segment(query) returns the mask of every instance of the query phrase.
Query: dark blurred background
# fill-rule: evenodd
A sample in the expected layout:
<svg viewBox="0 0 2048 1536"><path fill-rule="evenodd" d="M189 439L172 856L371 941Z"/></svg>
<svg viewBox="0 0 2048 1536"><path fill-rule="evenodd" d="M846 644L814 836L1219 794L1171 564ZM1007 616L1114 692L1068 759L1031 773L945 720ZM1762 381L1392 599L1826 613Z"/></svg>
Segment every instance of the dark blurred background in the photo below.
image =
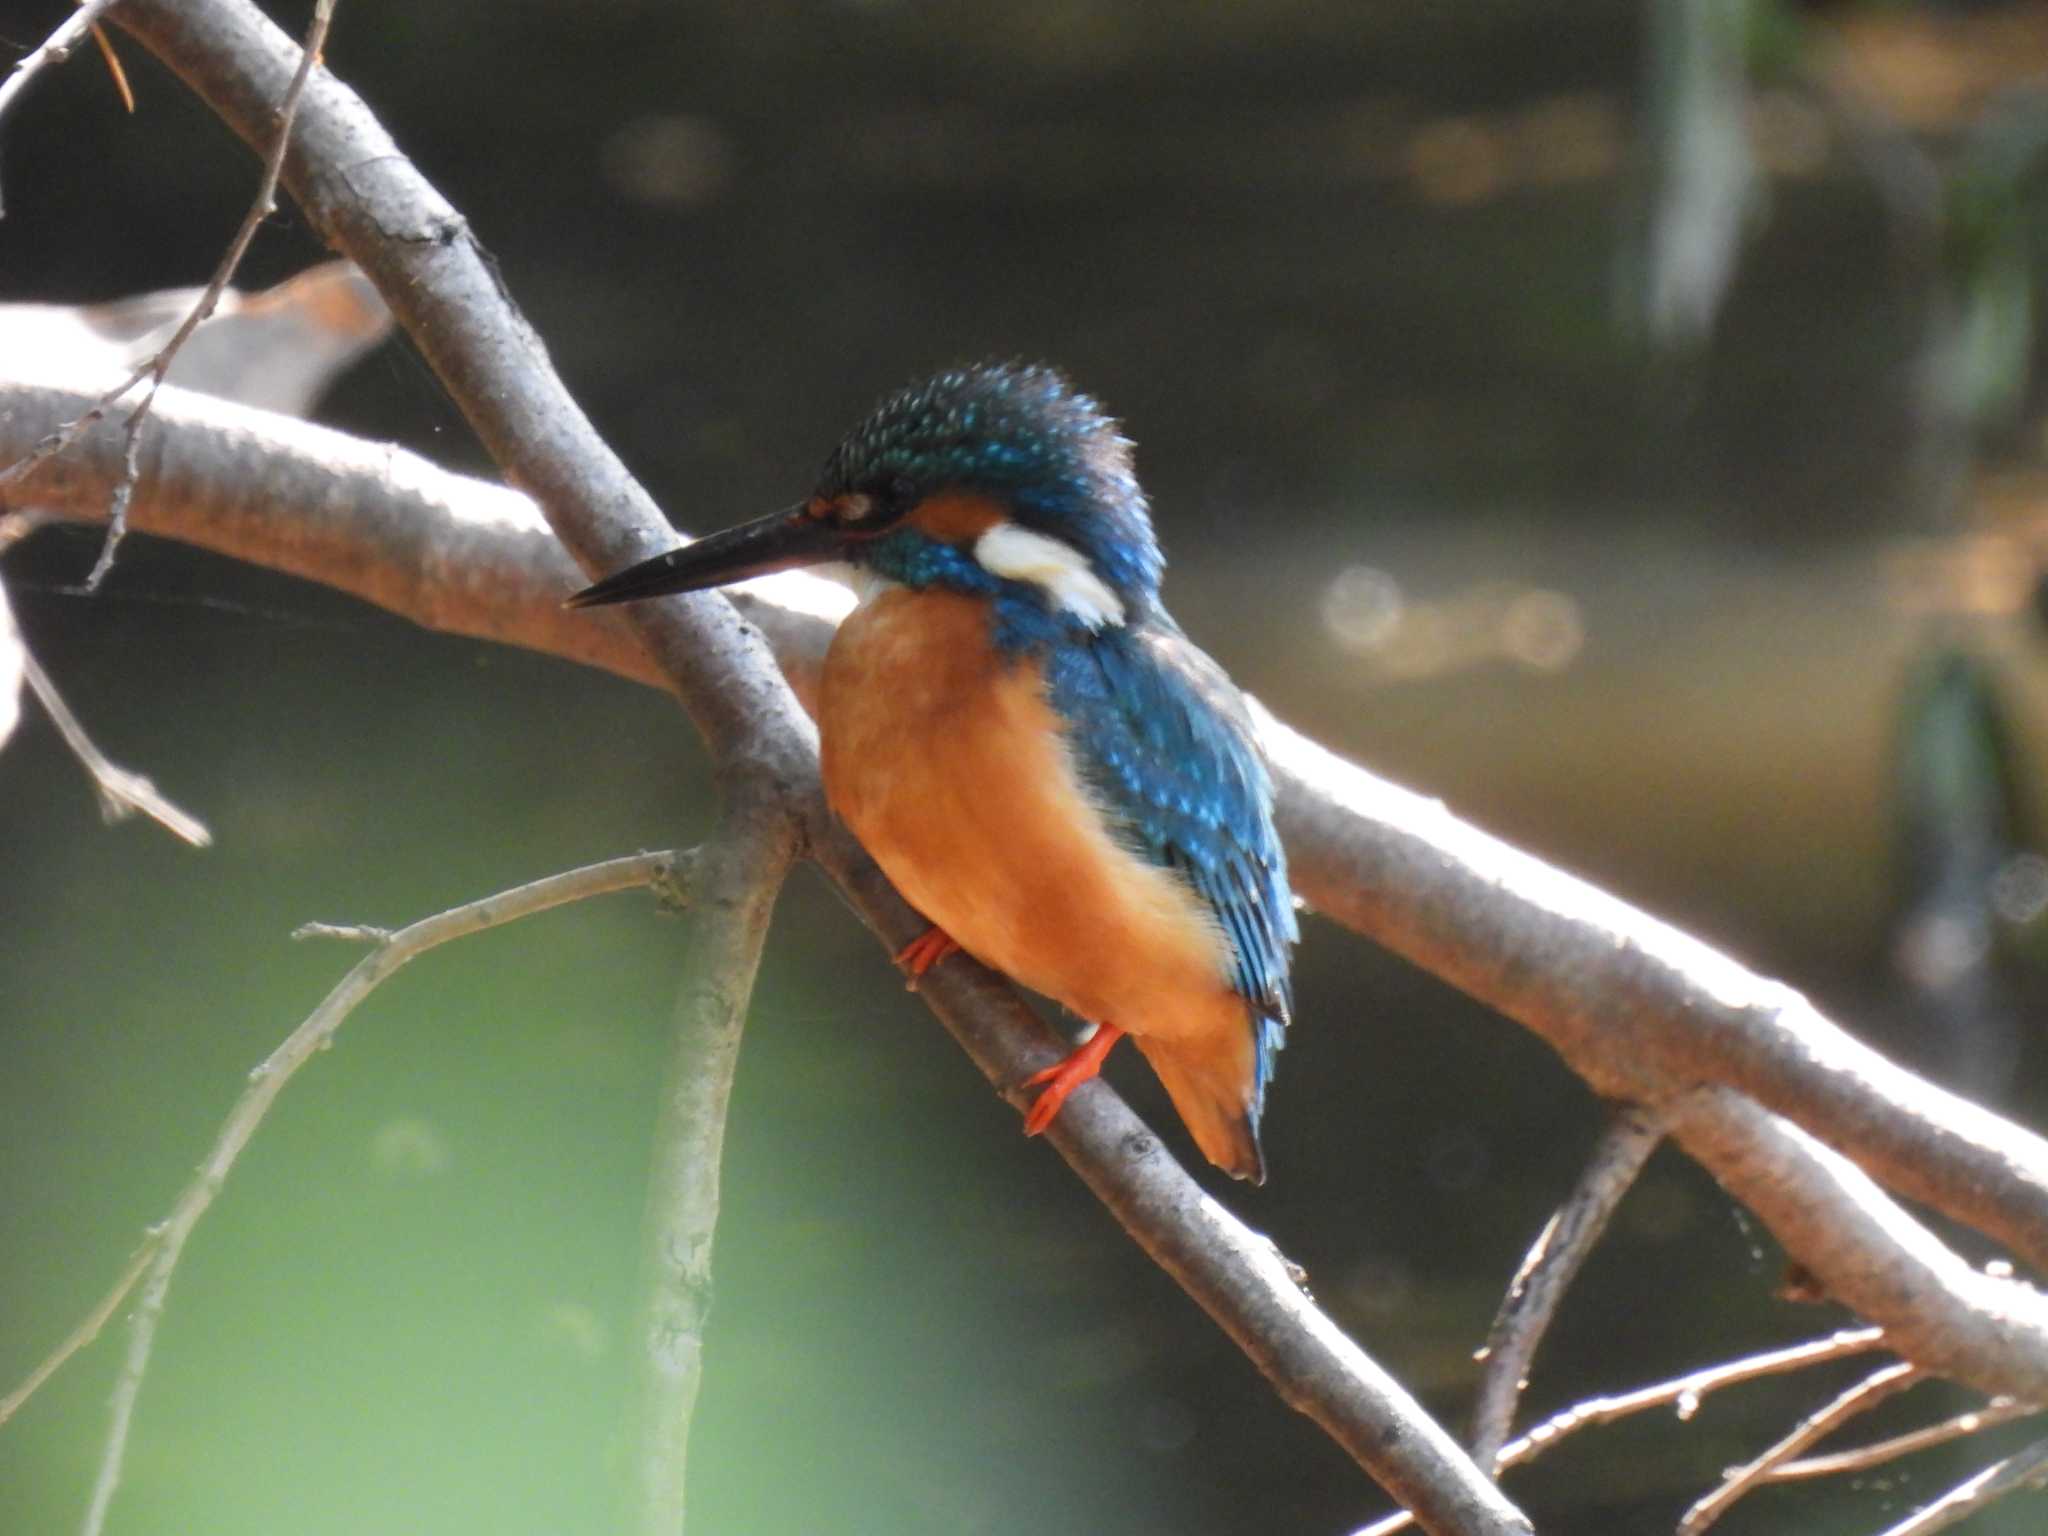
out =
<svg viewBox="0 0 2048 1536"><path fill-rule="evenodd" d="M342 0L327 56L471 221L584 404L681 526L702 530L789 500L875 395L941 364L995 354L1055 360L1126 419L1172 562L1167 595L1185 626L1284 719L1800 986L1895 1054L2033 1124L2043 1116L2035 926L2048 884L2028 834L2041 808L2043 461L2036 379L2048 6L1301 0L596 4ZM218 845L195 854L144 825L102 829L86 782L35 712L0 757L0 1384L12 1384L71 1327L182 1184L251 1067L356 957L286 936L306 919L394 924L560 867L696 838L710 818L701 750L661 697L563 664L426 634L326 591L138 538L96 599L74 596L98 536L59 528L13 551L3 568L23 631L105 748L211 822ZM651 1103L677 971L675 929L641 900L615 898L436 952L385 987L282 1099L180 1270L112 1525L116 1531L548 1533L599 1528L607 1512ZM816 878L800 874L781 906L733 1103L713 1334L691 1465L694 1532L1338 1532L1382 1511L1384 1499L1247 1365L993 1097ZM1320 1301L1439 1412L1460 1423L1498 1292L1600 1129L1601 1107L1535 1040L1356 938L1311 919L1269 1133L1270 1185L1216 1192L1305 1266ZM90 49L32 91L0 142L0 299L75 304L205 280L255 185L254 161L166 72L124 41L140 109L127 117ZM1631 1196L1537 1365L1534 1412L1834 1327L1833 1311L1776 1300L1777 1250L1702 1174L1664 1153ZM1547 1530L1649 1531L1846 1380L1807 1376L1575 1441L1511 1485ZM103 1340L0 1434L0 1529L59 1530L81 1513L120 1346ZM477 471L485 460L419 360L394 341L339 382L321 418ZM1966 1447L1858 1480L1757 1496L1725 1529L1853 1533L1885 1526L1989 1454ZM289 208L262 230L241 281L263 287L324 255ZM62 0L9 0L0 65L62 20ZM1171 1116L1134 1056L1111 1074L1156 1123ZM2011 1506L1972 1529L2033 1531L2039 1512ZM1941 1389L1922 1389L1888 1423L1934 1416Z"/></svg>

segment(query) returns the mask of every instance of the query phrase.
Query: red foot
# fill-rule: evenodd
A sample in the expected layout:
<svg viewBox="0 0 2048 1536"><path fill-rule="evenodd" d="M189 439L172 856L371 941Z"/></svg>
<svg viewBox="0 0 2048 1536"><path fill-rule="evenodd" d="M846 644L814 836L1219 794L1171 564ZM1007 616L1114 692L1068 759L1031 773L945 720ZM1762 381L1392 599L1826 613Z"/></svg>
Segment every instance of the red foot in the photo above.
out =
<svg viewBox="0 0 2048 1536"><path fill-rule="evenodd" d="M1038 1136L1049 1126L1073 1091L1097 1075L1106 1056L1125 1032L1114 1024L1099 1024L1092 1035L1060 1062L1027 1078L1021 1087L1044 1085L1044 1090L1025 1116L1024 1130L1027 1136Z"/></svg>
<svg viewBox="0 0 2048 1536"><path fill-rule="evenodd" d="M920 980L931 968L960 949L960 945L938 926L933 925L894 957L894 963L908 971L907 990L916 991Z"/></svg>

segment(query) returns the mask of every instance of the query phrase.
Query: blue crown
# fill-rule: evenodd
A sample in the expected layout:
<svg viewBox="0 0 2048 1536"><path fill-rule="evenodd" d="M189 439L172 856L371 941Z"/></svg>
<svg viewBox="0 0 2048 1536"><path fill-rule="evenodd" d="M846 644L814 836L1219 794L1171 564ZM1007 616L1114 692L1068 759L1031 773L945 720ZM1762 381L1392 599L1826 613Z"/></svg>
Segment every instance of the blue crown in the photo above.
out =
<svg viewBox="0 0 2048 1536"><path fill-rule="evenodd" d="M953 489L982 494L1001 503L1018 523L1062 540L1082 552L1132 610L1149 607L1156 599L1164 563L1131 462L1131 444L1101 406L1049 366L988 362L939 374L888 397L840 443L826 463L817 491L826 498L862 491L903 505Z"/></svg>

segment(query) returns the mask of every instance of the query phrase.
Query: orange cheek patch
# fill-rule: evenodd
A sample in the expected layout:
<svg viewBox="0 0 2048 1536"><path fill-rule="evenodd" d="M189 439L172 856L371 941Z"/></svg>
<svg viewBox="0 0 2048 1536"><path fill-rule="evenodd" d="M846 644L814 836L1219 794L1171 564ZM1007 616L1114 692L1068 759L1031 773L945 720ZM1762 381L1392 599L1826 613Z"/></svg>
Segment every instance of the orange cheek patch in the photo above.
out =
<svg viewBox="0 0 2048 1536"><path fill-rule="evenodd" d="M909 515L907 521L932 537L947 543L970 544L992 528L1009 520L1002 508L990 498L965 492L943 492L919 503Z"/></svg>

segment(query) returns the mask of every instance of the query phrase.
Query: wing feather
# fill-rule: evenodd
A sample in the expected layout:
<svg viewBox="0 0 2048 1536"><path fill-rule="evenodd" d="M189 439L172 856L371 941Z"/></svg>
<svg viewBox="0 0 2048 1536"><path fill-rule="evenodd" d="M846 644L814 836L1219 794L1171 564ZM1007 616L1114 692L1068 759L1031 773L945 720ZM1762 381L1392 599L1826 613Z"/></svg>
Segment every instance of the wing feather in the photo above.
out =
<svg viewBox="0 0 2048 1536"><path fill-rule="evenodd" d="M1118 830L1140 854L1180 875L1214 912L1231 949L1228 983L1248 1002L1257 1042L1254 1123L1291 1015L1290 947L1299 938L1283 852L1272 822L1272 788L1242 696L1219 667L1162 616L1054 648L1047 665L1048 699L1069 726L1071 748L1084 780Z"/></svg>

